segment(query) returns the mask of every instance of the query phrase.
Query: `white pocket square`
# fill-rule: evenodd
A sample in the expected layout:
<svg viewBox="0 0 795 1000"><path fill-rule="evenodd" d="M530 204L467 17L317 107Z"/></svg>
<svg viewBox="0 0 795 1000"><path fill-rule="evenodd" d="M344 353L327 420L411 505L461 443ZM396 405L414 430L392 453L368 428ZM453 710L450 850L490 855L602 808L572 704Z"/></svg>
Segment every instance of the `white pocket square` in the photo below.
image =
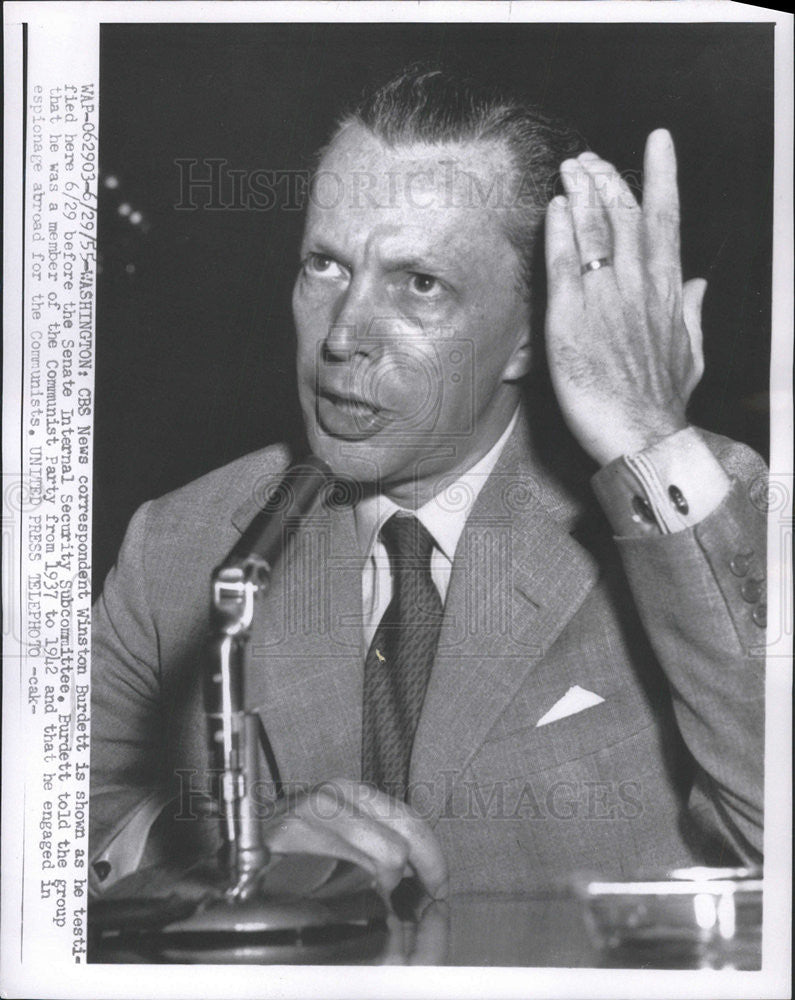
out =
<svg viewBox="0 0 795 1000"><path fill-rule="evenodd" d="M556 702L549 711L540 718L536 724L536 729L558 720L577 713L604 702L604 698L579 686L575 685L570 688L563 697Z"/></svg>

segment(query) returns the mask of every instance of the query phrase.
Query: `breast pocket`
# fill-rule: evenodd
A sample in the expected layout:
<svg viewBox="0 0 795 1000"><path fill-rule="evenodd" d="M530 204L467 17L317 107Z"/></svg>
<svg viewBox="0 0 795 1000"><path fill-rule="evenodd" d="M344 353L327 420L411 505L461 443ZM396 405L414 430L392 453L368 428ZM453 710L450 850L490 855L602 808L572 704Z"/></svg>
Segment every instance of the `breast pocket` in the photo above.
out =
<svg viewBox="0 0 795 1000"><path fill-rule="evenodd" d="M528 774L539 773L596 753L633 736L655 722L653 713L637 688L627 686L610 692L601 703L593 705L541 726L535 724L544 715L551 700L524 707L515 705L496 725L470 764L477 780L508 780Z"/></svg>

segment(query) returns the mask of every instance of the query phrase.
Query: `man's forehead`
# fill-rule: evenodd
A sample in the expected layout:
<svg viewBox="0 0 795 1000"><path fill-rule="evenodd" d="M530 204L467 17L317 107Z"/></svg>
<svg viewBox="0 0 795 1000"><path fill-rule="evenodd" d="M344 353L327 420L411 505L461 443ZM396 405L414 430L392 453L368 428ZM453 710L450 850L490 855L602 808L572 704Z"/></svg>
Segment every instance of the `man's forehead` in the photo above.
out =
<svg viewBox="0 0 795 1000"><path fill-rule="evenodd" d="M399 195L410 200L413 192L420 191L457 189L459 194L472 188L473 184L483 192L499 187L507 189L518 174L506 143L492 139L478 139L432 143L426 142L404 142L389 144L361 125L351 124L342 128L325 150L315 175L313 189L319 192L322 207L324 194L328 202L330 188L343 189L353 193L368 191L374 194L368 201L375 203L375 193L391 194L393 202Z"/></svg>
<svg viewBox="0 0 795 1000"><path fill-rule="evenodd" d="M321 160L321 169L324 162L333 157L343 165L353 165L365 159L383 159L398 165L408 165L453 159L462 162L488 161L491 165L504 160L507 167L510 163L510 156L507 145L503 141L494 138L429 141L408 139L388 142L359 123L351 123L343 126L331 140L324 151Z"/></svg>
<svg viewBox="0 0 795 1000"><path fill-rule="evenodd" d="M365 226L370 232L377 228L393 253L401 253L401 244L411 241L418 252L424 244L428 251L438 249L439 237L455 239L456 234L502 230L506 211L516 207L512 202L516 185L509 153L502 144L492 141L399 144L392 147L359 125L344 127L328 148L319 165L311 188L307 231L320 232L332 226L337 232Z"/></svg>

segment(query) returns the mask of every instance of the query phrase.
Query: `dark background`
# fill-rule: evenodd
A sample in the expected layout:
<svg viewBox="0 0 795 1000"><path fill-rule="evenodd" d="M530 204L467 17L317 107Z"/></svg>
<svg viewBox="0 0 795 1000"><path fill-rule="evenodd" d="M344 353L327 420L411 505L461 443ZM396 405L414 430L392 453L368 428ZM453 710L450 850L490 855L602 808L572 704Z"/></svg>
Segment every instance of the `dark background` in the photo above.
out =
<svg viewBox="0 0 795 1000"><path fill-rule="evenodd" d="M301 230L301 213L285 210L176 211L180 199L178 159L218 157L239 170L306 168L339 113L365 86L415 59L441 60L505 83L575 124L593 148L624 170L640 172L645 135L656 126L672 129L679 156L685 277L701 275L709 280L704 319L707 372L690 408L693 421L767 451L773 144L773 26L756 24L424 25L110 25L102 27L100 151L101 174L118 178L119 186L100 190L94 521L94 581L99 589L134 509L141 503L263 444L294 436L301 421L293 384L293 339L290 300ZM117 210L123 204L143 215L137 226Z"/></svg>

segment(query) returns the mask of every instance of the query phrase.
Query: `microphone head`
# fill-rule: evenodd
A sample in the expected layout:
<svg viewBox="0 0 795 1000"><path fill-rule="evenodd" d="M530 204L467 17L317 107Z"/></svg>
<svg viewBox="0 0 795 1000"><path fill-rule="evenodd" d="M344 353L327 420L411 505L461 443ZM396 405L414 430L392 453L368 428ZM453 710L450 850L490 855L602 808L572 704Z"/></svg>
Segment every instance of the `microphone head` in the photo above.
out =
<svg viewBox="0 0 795 1000"><path fill-rule="evenodd" d="M289 467L280 481L270 488L262 510L268 514L277 514L281 512L284 517L302 516L313 503L316 497L333 478L332 470L322 459L310 454Z"/></svg>
<svg viewBox="0 0 795 1000"><path fill-rule="evenodd" d="M287 540L288 529L294 531L314 504L326 485L332 481L333 475L328 465L314 455L308 455L291 466L269 492L262 508L254 518L216 573L225 568L256 565L259 569L259 575L268 574L281 555Z"/></svg>

